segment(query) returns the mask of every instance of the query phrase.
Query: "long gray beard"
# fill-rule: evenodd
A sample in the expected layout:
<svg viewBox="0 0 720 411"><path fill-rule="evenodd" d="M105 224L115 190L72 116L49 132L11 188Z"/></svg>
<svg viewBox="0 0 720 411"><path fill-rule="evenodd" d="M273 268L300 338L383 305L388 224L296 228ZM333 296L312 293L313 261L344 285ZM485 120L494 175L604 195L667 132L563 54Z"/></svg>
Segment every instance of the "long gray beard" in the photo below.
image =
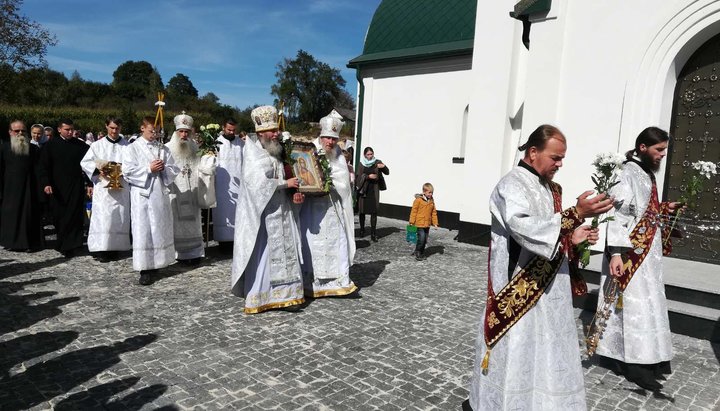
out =
<svg viewBox="0 0 720 411"><path fill-rule="evenodd" d="M11 140L11 152L16 155L21 156L25 156L29 155L29 140L25 137L13 137Z"/></svg>
<svg viewBox="0 0 720 411"><path fill-rule="evenodd" d="M197 147L193 140L188 139L184 141L176 135L174 135L171 140L168 144L168 148L169 148L174 158L180 162L187 162L190 160L195 158L197 151Z"/></svg>
<svg viewBox="0 0 720 411"><path fill-rule="evenodd" d="M277 159L281 160L282 150L282 145L278 141L274 140L261 138L260 141L263 147L269 154Z"/></svg>

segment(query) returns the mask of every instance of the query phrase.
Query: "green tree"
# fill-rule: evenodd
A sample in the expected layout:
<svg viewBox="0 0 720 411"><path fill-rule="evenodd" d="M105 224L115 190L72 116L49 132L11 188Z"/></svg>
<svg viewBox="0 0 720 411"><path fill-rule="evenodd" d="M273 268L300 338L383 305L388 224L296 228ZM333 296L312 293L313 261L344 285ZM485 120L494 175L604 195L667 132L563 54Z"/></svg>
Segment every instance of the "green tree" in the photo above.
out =
<svg viewBox="0 0 720 411"><path fill-rule="evenodd" d="M112 85L118 95L129 100L134 101L148 98L152 100L158 91L163 91L164 87L159 73L148 61L126 61L119 66L114 72Z"/></svg>
<svg viewBox="0 0 720 411"><path fill-rule="evenodd" d="M331 111L342 100L349 94L343 89L346 83L339 70L317 60L311 54L299 49L296 58L292 59L285 58L282 62L277 65L277 71L275 75L278 80L276 84L272 86L271 92L276 98L276 104L281 100L285 100L285 106L291 119L302 121L317 121Z"/></svg>
<svg viewBox="0 0 720 411"><path fill-rule="evenodd" d="M185 75L181 73L177 73L176 75L171 78L168 82L167 87L167 92L169 96L182 97L189 97L198 98L198 90L194 86L190 79Z"/></svg>
<svg viewBox="0 0 720 411"><path fill-rule="evenodd" d="M22 0L0 0L0 64L9 66L13 71L46 66L45 56L48 48L57 44L57 38L38 23L21 14L19 10L23 2ZM0 84L10 79L6 76L0 78Z"/></svg>

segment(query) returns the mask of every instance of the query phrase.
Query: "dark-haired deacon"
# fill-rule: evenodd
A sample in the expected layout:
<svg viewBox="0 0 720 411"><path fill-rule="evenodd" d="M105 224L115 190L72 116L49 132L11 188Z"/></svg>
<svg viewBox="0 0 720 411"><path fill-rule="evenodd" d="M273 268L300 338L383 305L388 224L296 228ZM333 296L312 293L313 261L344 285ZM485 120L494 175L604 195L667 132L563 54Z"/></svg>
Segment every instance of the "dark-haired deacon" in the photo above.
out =
<svg viewBox="0 0 720 411"><path fill-rule="evenodd" d="M658 220L658 216L667 216L675 212L680 203L659 202L655 178L655 174L667 152L669 137L668 133L656 127L648 127L636 139L635 148L627 153L627 159L619 177L620 183L611 189L611 194L615 199L614 221L608 222L607 231L606 256L611 255L610 260L603 265L604 285L600 291L599 301L603 301L603 292L613 275L617 278L623 291L621 305L612 308L604 333L598 344L597 353L610 359L610 366L625 374L627 379L648 390L657 390L663 387L657 380L670 372L670 361L673 355L666 299L664 289L662 256L670 251L670 242L664 242L669 233L669 225L665 224L666 219ZM635 250L643 250L641 255Z"/></svg>
<svg viewBox="0 0 720 411"><path fill-rule="evenodd" d="M581 225L585 219L611 210L612 200L600 195L590 198L591 190L579 195L576 206L562 209L560 185L551 181L563 163L566 151L566 139L557 127L542 125L531 134L527 143L519 148L526 153L520 163L500 180L489 198L492 222L488 280L488 300L479 331L475 364L470 385L470 404L473 410L585 410L585 393L578 341L571 297L573 291L579 292L585 284L578 281L571 284L567 255L568 249L584 240L594 243L598 240L598 231Z"/></svg>
<svg viewBox="0 0 720 411"><path fill-rule="evenodd" d="M17 251L23 251L40 248L43 243L42 228L40 222L41 211L38 199L40 193L37 181L37 170L39 163L40 150L36 145L31 144L25 124L21 121L15 120L10 125L9 134L10 140L0 146L0 219L3 223L0 229L0 244L7 249Z"/></svg>
<svg viewBox="0 0 720 411"><path fill-rule="evenodd" d="M83 159L81 165L84 171L94 184L92 202L93 203L88 238L88 248L100 262L105 262L115 259L118 251L126 251L131 249L130 236L130 186L121 175L118 180L122 188L108 188L110 179L106 172L106 166L112 161L119 166L122 162L122 154L124 149L129 143L120 134L123 121L110 115L106 120L107 137L96 141L90 147Z"/></svg>
<svg viewBox="0 0 720 411"><path fill-rule="evenodd" d="M48 140L41 151L41 168L40 183L44 191L45 195L49 197L49 203L57 235L57 243L55 248L67 258L74 256L77 248L83 246L83 236L85 213L85 201L91 194L92 184L82 170L80 163L89 147L85 142L73 137L74 127L72 120L66 119L60 121L57 129L60 137Z"/></svg>
<svg viewBox="0 0 720 411"><path fill-rule="evenodd" d="M236 121L230 117L223 122L222 131L218 138L218 159L215 183L217 206L213 213L213 238L219 242L221 249L228 252L232 252L234 238L236 205L239 197L240 186L242 180L243 148L246 142L236 134Z"/></svg>

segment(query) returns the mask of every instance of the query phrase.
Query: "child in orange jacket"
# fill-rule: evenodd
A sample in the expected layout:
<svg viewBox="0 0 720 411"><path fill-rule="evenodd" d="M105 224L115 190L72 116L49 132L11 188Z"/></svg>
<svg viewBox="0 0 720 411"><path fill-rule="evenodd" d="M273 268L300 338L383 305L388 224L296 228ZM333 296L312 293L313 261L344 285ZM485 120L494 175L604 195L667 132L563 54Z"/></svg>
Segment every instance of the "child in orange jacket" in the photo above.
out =
<svg viewBox="0 0 720 411"><path fill-rule="evenodd" d="M434 188L430 182L423 185L423 194L416 194L410 216L409 224L417 226L417 237L416 248L412 255L416 257L416 260L421 261L425 259L424 253L429 233L429 229L430 225L438 227L437 212L433 198Z"/></svg>

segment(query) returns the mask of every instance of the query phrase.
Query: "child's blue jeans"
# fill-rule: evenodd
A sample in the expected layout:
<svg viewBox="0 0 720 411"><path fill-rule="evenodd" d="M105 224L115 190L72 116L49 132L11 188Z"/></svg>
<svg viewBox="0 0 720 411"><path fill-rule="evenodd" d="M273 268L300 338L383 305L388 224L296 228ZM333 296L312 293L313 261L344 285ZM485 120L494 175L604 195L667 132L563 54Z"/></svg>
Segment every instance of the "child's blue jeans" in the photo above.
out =
<svg viewBox="0 0 720 411"><path fill-rule="evenodd" d="M421 254L423 254L425 250L426 245L429 233L429 227L422 228L418 227L417 232L417 238L416 247L415 251Z"/></svg>

